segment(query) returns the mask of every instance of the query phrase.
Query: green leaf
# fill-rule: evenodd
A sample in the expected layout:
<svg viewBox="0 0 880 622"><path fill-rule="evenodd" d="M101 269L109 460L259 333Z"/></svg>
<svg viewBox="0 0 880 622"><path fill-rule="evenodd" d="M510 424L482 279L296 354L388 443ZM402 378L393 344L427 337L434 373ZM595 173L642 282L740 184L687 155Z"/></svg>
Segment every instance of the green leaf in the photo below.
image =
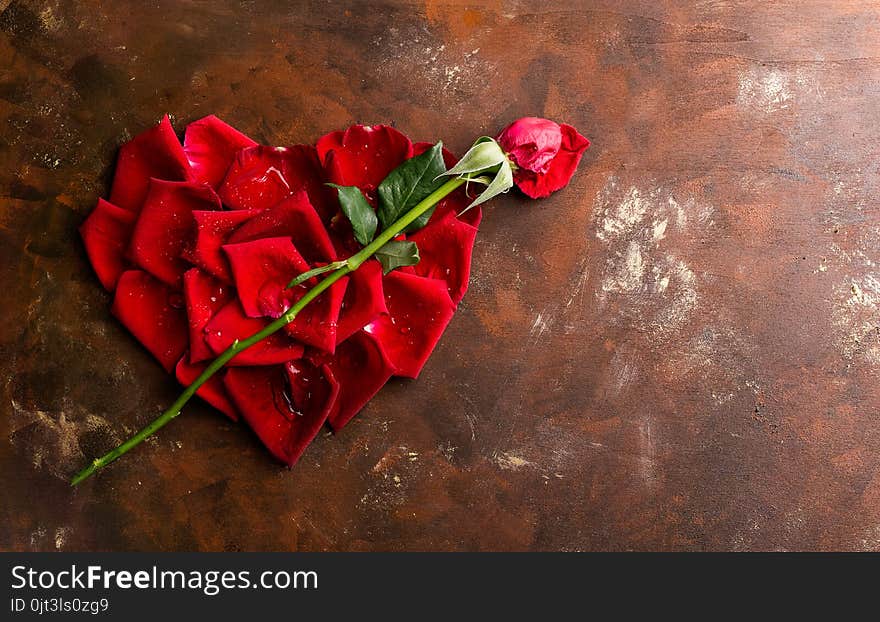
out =
<svg viewBox="0 0 880 622"><path fill-rule="evenodd" d="M490 170L506 161L506 157L500 145L493 139L489 137L483 137L478 139L453 168L449 169L444 175L461 175L476 173L482 173Z"/></svg>
<svg viewBox="0 0 880 622"><path fill-rule="evenodd" d="M328 183L328 185L337 189L341 208L346 217L351 221L355 239L361 244L365 246L370 243L375 235L377 227L377 217L375 211L357 186L344 186Z"/></svg>
<svg viewBox="0 0 880 622"><path fill-rule="evenodd" d="M382 266L384 274L387 274L396 268L404 266L412 266L417 264L420 259L418 247L414 241L407 241L391 240L376 252L375 256L379 261Z"/></svg>
<svg viewBox="0 0 880 622"><path fill-rule="evenodd" d="M502 193L506 193L514 186L512 170L510 164L506 160L501 165L491 182L486 187L482 193L466 208L460 213L463 213L476 206L481 204Z"/></svg>
<svg viewBox="0 0 880 622"><path fill-rule="evenodd" d="M378 187L379 206L378 217L384 229L388 227L442 184L442 180L438 180L446 171L442 155L442 142L438 143L424 153L406 161L391 172ZM409 225L404 231L412 232L425 226L434 210L433 206Z"/></svg>

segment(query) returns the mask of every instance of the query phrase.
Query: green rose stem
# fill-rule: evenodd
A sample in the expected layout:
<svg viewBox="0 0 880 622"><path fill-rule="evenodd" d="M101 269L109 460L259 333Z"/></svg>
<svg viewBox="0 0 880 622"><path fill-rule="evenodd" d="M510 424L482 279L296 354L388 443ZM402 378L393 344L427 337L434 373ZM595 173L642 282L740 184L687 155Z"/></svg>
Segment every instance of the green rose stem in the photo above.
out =
<svg viewBox="0 0 880 622"><path fill-rule="evenodd" d="M463 178L455 177L445 182L402 216L360 251L346 260L330 264L339 266L312 288L280 317L255 334L243 340L237 340L227 349L213 360L194 382L187 387L169 408L136 434L92 463L73 477L71 485L75 486L132 449L163 427L180 414L183 407L202 385L206 382L237 354L276 332L292 321L302 309L341 278L355 270L421 215L467 181Z"/></svg>

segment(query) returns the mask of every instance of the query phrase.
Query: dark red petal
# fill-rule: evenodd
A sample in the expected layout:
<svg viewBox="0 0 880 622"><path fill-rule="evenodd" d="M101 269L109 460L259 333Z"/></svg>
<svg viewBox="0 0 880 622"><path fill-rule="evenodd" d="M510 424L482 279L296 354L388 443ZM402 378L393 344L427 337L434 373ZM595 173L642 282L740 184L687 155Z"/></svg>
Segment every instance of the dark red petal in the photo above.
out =
<svg viewBox="0 0 880 622"><path fill-rule="evenodd" d="M266 238L240 244L232 244L223 246L231 264L234 279L243 310L250 317L279 317L304 295L318 281L314 280L289 289L286 285L295 277L310 268L287 237L274 238ZM300 311L295 320L286 325L285 330L289 335L304 343L332 353L336 344L338 318L348 278L343 278Z"/></svg>
<svg viewBox="0 0 880 622"><path fill-rule="evenodd" d="M189 124L186 129L183 149L190 165L195 180L206 183L217 189L223 181L230 166L239 151L245 148L255 146L256 142L213 115L210 115Z"/></svg>
<svg viewBox="0 0 880 622"><path fill-rule="evenodd" d="M320 218L310 203L306 192L298 192L271 208L264 210L234 231L227 241L230 245L270 237L290 237L298 251L311 266L318 263L335 261L336 255L334 247Z"/></svg>
<svg viewBox="0 0 880 622"><path fill-rule="evenodd" d="M259 212L246 210L235 211L196 211L192 213L195 223L195 239L193 245L187 245L181 254L187 260L228 284L233 280L226 256L222 251L222 247L230 235L237 227L257 214Z"/></svg>
<svg viewBox="0 0 880 622"><path fill-rule="evenodd" d="M354 125L344 131L331 132L317 141L317 152L329 179L336 184L348 186L357 186L366 193L371 194L390 172L413 154L412 144L406 136L392 127L382 125L372 126Z"/></svg>
<svg viewBox="0 0 880 622"><path fill-rule="evenodd" d="M205 340L215 354L220 354L236 340L243 340L255 334L267 326L268 322L261 319L250 318L245 315L238 301L234 299L218 311L205 327ZM282 332L277 332L260 341L236 355L228 364L232 366L273 365L300 358L304 350L302 345L292 340Z"/></svg>
<svg viewBox="0 0 880 622"><path fill-rule="evenodd" d="M219 199L209 185L195 182L171 182L153 179L151 183L141 211L133 231L129 248L129 256L139 266L161 280L179 289L183 273L189 268L189 264L180 257L192 238L195 225L193 210L221 210Z"/></svg>
<svg viewBox="0 0 880 622"><path fill-rule="evenodd" d="M591 143L589 139L582 135L572 126L562 123L560 126L563 136L561 149L569 153L581 155L588 149Z"/></svg>
<svg viewBox="0 0 880 622"><path fill-rule="evenodd" d="M540 174L524 169L517 170L514 174L514 181L523 193L532 198L544 198L567 185L577 168L583 153L590 145L589 140L581 135L572 127L561 123L562 137L562 145L558 153L550 163L549 168L545 174Z"/></svg>
<svg viewBox="0 0 880 622"><path fill-rule="evenodd" d="M449 296L445 281L394 271L384 277L384 290L388 314L382 316L363 329L376 338L385 354L396 370L397 375L415 378L423 367L453 315L455 306Z"/></svg>
<svg viewBox="0 0 880 622"><path fill-rule="evenodd" d="M296 145L288 147L270 147L260 145L239 151L228 171L219 192L224 203L232 209L264 209L272 207L295 192L305 190L311 202L321 217L328 221L338 211L335 196L325 184L324 174L315 148L309 145Z"/></svg>
<svg viewBox="0 0 880 622"><path fill-rule="evenodd" d="M256 240L239 244L230 244L223 247L231 265L233 278L243 310L250 317L280 317L292 304L292 295L285 292L286 286L293 278L310 269L309 265L296 250L289 237L275 237Z"/></svg>
<svg viewBox="0 0 880 622"><path fill-rule="evenodd" d="M306 448L319 432L336 400L338 387L327 366L316 367L304 359L281 366L257 368L233 368L228 370L224 382L233 402L237 405L244 419L274 456L289 466L293 466Z"/></svg>
<svg viewBox="0 0 880 622"><path fill-rule="evenodd" d="M482 217L481 205L467 210L468 206L485 187L478 184L473 184L469 188L461 187L439 202L429 222L430 223L438 221L444 218L447 214L452 213L461 221L476 228L480 225Z"/></svg>
<svg viewBox="0 0 880 622"><path fill-rule="evenodd" d="M89 259L102 285L109 291L113 290L119 277L125 269L125 252L136 218L136 214L118 207L100 198L98 204L82 224L79 229Z"/></svg>
<svg viewBox="0 0 880 622"><path fill-rule="evenodd" d="M350 257L359 251L363 246L354 238L353 229L349 220L341 212L332 219L328 227L328 232L334 245L337 256L342 257Z"/></svg>
<svg viewBox="0 0 880 622"><path fill-rule="evenodd" d="M383 293L382 267L377 260L368 260L350 275L340 311L337 329L337 344L343 342L387 310Z"/></svg>
<svg viewBox="0 0 880 622"><path fill-rule="evenodd" d="M116 167L110 197L110 202L124 209L138 212L146 195L150 179L154 178L172 181L183 181L192 179L192 172L182 147L166 115L158 125L140 134L121 147L116 163Z"/></svg>
<svg viewBox="0 0 880 622"><path fill-rule="evenodd" d="M189 360L194 363L214 357L214 353L205 340L205 328L208 323L220 309L233 299L234 292L232 287L224 284L196 267L185 273L183 281L183 289L186 306L189 329L190 355Z"/></svg>
<svg viewBox="0 0 880 622"><path fill-rule="evenodd" d="M472 251L477 232L476 228L459 220L451 210L439 220L433 220L424 228L410 235L409 239L417 243L421 260L414 267L417 275L445 281L452 301L456 304L461 300L468 288Z"/></svg>
<svg viewBox="0 0 880 622"><path fill-rule="evenodd" d="M335 355L329 358L327 362L339 386L339 394L333 409L329 416L329 421L334 430L338 431L348 423L385 384L394 372L394 368L385 355L373 336L363 331L359 331L338 346Z"/></svg>
<svg viewBox="0 0 880 622"><path fill-rule="evenodd" d="M290 182L286 179L281 162L281 154L274 147L256 146L239 152L230 167L219 191L223 204L232 209L247 209L262 210L273 206L292 193Z"/></svg>
<svg viewBox="0 0 880 622"><path fill-rule="evenodd" d="M233 403L231 402L224 386L223 379L225 372L221 371L210 378L196 391L197 395L235 421L239 420L239 414ZM177 380L186 387L193 383L207 367L207 363L193 365L188 362L188 355L183 355L177 365L175 371Z"/></svg>
<svg viewBox="0 0 880 622"><path fill-rule="evenodd" d="M285 326L286 333L295 339L313 347L330 353L334 352L336 346L339 315L347 286L350 277L343 277L304 308L293 321ZM295 289L291 304L303 296L306 290L301 286Z"/></svg>
<svg viewBox="0 0 880 622"><path fill-rule="evenodd" d="M156 357L169 374L187 348L188 340L188 327L182 297L160 281L140 270L130 270L123 273L119 278L112 308L113 315Z"/></svg>

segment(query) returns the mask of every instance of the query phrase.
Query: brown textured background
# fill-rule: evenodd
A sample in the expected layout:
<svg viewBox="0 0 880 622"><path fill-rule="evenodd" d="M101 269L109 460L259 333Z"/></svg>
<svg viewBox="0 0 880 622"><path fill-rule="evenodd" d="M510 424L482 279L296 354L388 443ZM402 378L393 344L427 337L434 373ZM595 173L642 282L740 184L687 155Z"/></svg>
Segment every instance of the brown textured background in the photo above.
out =
<svg viewBox="0 0 880 622"><path fill-rule="evenodd" d="M306 2L0 1L0 366L0 548L20 550L489 549L880 549L880 6L875 2L456 2ZM457 152L520 115L536 114L570 122L595 141L571 186L541 204L510 195L492 202L476 245L471 289L419 381L393 381L342 434L319 437L293 472L278 467L249 432L198 403L150 442L75 491L64 481L88 460L148 421L173 399L177 386L108 313L109 300L88 266L75 229L107 188L117 147L168 112L180 131L188 121L213 112L260 141L276 144L306 142L354 122L391 122L418 141L442 139Z"/></svg>

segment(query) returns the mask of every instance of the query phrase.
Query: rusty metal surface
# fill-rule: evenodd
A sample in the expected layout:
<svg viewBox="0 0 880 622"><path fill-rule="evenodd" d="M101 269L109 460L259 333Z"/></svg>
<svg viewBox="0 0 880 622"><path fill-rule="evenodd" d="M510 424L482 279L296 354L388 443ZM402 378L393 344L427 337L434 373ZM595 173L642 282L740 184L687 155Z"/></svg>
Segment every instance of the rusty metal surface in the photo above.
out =
<svg viewBox="0 0 880 622"><path fill-rule="evenodd" d="M875 2L391 2L334 3L2 1L0 21L0 345L3 379L0 401L0 548L17 550L786 549L880 549L880 159L880 8ZM306 142L355 122L392 122L416 140L442 139L456 151L520 115L538 114L572 123L595 141L571 186L541 204L506 195L489 208L476 245L471 289L419 381L393 381L341 435L319 437L293 472L277 467L251 434L198 403L148 444L75 491L64 482L76 468L156 415L175 396L177 386L109 314L108 299L88 265L75 228L106 190L117 146L168 111L180 131L188 121L213 112L259 140L276 144Z"/></svg>

